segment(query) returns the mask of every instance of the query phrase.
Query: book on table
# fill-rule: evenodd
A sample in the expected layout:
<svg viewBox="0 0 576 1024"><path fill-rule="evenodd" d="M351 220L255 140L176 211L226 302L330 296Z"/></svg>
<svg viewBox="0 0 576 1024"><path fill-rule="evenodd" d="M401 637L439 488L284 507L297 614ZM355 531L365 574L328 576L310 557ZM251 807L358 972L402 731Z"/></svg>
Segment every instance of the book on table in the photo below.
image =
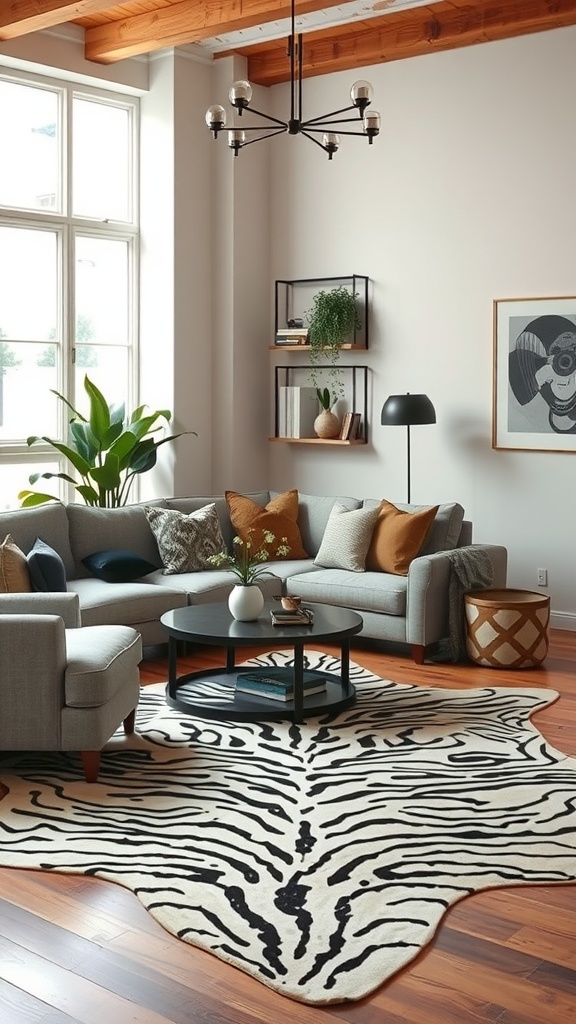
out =
<svg viewBox="0 0 576 1024"><path fill-rule="evenodd" d="M237 674L236 688L238 692L251 694L275 700L286 701L292 700L294 695L294 689L293 668L288 668L242 673ZM326 679L314 672L303 672L303 695L326 691Z"/></svg>
<svg viewBox="0 0 576 1024"><path fill-rule="evenodd" d="M313 621L313 612L309 609L302 608L293 610L273 609L270 613L272 626L308 625L312 625Z"/></svg>

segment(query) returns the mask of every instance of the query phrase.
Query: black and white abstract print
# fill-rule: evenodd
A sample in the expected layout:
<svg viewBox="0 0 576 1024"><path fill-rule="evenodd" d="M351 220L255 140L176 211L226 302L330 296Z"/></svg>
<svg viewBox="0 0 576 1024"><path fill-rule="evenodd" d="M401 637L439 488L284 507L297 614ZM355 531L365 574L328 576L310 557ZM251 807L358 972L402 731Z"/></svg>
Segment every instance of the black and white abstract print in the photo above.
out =
<svg viewBox="0 0 576 1024"><path fill-rule="evenodd" d="M294 725L289 722L213 722L180 714L165 705L163 685L144 688L134 738L116 735L104 752L98 784L84 784L75 754L13 754L0 761L0 780L8 790L0 804L0 861L1 865L86 873L129 887L169 932L216 955L287 996L314 1005L362 998L412 960L431 938L450 904L480 889L526 883L567 883L576 880L576 761L550 747L529 717L558 696L546 690L486 687L461 691L384 682L355 664L351 670L359 699L348 711ZM308 653L309 667L337 671L339 663L327 655ZM278 653L255 658L250 664L287 664L290 654Z"/></svg>

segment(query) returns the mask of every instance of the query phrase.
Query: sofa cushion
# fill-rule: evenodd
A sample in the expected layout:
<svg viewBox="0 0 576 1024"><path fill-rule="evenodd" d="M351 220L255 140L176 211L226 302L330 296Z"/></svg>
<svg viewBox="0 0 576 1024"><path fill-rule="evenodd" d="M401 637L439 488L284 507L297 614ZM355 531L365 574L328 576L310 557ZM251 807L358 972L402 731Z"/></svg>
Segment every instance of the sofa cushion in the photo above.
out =
<svg viewBox="0 0 576 1024"><path fill-rule="evenodd" d="M162 561L164 575L207 570L211 568L210 557L220 553L225 549L215 504L211 503L187 515L174 509L147 507L145 511L150 527L155 536Z"/></svg>
<svg viewBox="0 0 576 1024"><path fill-rule="evenodd" d="M70 543L69 524L67 515L68 507L57 501L33 507L9 510L0 514L0 538L8 533L26 555L30 550L39 536L58 553L64 562L67 578L75 576L75 565Z"/></svg>
<svg viewBox="0 0 576 1024"><path fill-rule="evenodd" d="M287 582L287 593L301 596L304 601L315 602L349 608L359 612L375 612L393 616L404 616L406 612L407 577L388 574L367 572L363 573L339 569L316 569L311 572L305 572L292 576Z"/></svg>
<svg viewBox="0 0 576 1024"><path fill-rule="evenodd" d="M107 703L122 688L141 659L142 654L141 637L135 629L120 625L98 625L66 631L66 648L67 662L64 685L64 698L66 706L80 708L100 706Z"/></svg>
<svg viewBox="0 0 576 1024"><path fill-rule="evenodd" d="M78 594L81 607L82 625L123 624L139 628L141 623L156 622L166 611L187 605L187 596L174 579L174 584L168 588L144 582L119 583L112 585L89 575L89 577L69 581L68 589Z"/></svg>
<svg viewBox="0 0 576 1024"><path fill-rule="evenodd" d="M66 592L66 570L62 559L58 553L41 538L37 538L27 557L30 579L34 590L42 592Z"/></svg>
<svg viewBox="0 0 576 1024"><path fill-rule="evenodd" d="M225 491L225 497L227 502L234 531L244 543L251 543L253 550L264 548L270 551L270 560L280 560L284 557L292 560L309 557L303 546L298 525L298 491L293 489L271 499L264 508L246 496L233 491ZM266 542L265 532L273 534L277 545L284 541L290 549L285 556L279 555L273 546Z"/></svg>
<svg viewBox="0 0 576 1024"><path fill-rule="evenodd" d="M441 551L452 550L458 546L463 523L464 511L463 507L457 503L439 504L438 511L427 536L419 555L426 555ZM402 511L413 512L426 511L430 505L421 505L396 503L396 507ZM381 504L382 499L365 499L362 507L373 507Z"/></svg>
<svg viewBox="0 0 576 1024"><path fill-rule="evenodd" d="M426 537L438 510L438 505L419 512L408 512L400 510L388 501L383 501L380 506L372 537L366 558L366 569L370 571L407 575L411 562L423 547Z"/></svg>
<svg viewBox="0 0 576 1024"><path fill-rule="evenodd" d="M131 551L123 549L112 549L114 550L98 551L81 560L86 567L95 577L110 583L132 582L154 571L156 566Z"/></svg>
<svg viewBox="0 0 576 1024"><path fill-rule="evenodd" d="M320 548L314 560L315 564L327 568L345 569L355 572L363 572L365 568L366 558L375 524L379 513L379 508L363 508L351 510L337 502L331 512Z"/></svg>
<svg viewBox="0 0 576 1024"><path fill-rule="evenodd" d="M70 530L70 539L75 565L74 576L80 578L88 576L88 571L82 560L96 551L123 549L133 552L159 568L162 564L154 536L149 526L144 510L144 504L134 504L108 509L77 504L72 504L67 507ZM147 502L146 506L164 507L166 502L162 499Z"/></svg>
<svg viewBox="0 0 576 1024"><path fill-rule="evenodd" d="M227 502L223 495L215 496L167 498L166 507L175 509L186 514L196 511L210 502L215 504L226 549L231 552L234 533ZM270 499L271 494L268 490L264 491L247 492L245 496L251 499L263 508Z"/></svg>
<svg viewBox="0 0 576 1024"><path fill-rule="evenodd" d="M14 541L9 533L0 544L0 593L28 593L32 591L32 587L26 555Z"/></svg>

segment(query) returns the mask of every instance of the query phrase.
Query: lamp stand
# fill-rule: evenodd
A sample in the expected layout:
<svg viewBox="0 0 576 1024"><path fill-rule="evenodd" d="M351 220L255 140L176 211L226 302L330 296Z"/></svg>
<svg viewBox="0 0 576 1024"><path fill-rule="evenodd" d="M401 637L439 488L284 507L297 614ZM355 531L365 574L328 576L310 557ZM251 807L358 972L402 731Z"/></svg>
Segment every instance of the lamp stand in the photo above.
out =
<svg viewBox="0 0 576 1024"><path fill-rule="evenodd" d="M410 504L411 500L411 452L410 429L410 423L407 426L407 503Z"/></svg>

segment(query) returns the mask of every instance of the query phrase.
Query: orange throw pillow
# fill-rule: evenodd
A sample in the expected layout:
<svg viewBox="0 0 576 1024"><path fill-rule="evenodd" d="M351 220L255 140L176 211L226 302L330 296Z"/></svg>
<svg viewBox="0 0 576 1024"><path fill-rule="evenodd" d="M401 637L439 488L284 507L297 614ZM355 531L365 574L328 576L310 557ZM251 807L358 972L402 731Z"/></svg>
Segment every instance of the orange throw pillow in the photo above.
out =
<svg viewBox="0 0 576 1024"><path fill-rule="evenodd" d="M271 551L271 560L286 560L309 558L308 553L304 550L298 524L298 491L294 489L277 496L268 503L265 508L246 496L233 491L226 491L225 496L235 534L246 543L250 537L254 551L263 545L269 548L264 539L264 531L270 531L275 537L277 545L285 538L290 550L286 556L278 556Z"/></svg>
<svg viewBox="0 0 576 1024"><path fill-rule="evenodd" d="M428 532L434 520L439 507L438 505L418 512L403 512L384 499L379 506L379 513L366 559L366 571L385 572L400 575L407 575L411 561L416 557L423 546Z"/></svg>
<svg viewBox="0 0 576 1024"><path fill-rule="evenodd" d="M32 591L27 559L23 552L8 534L0 545L0 593L28 593Z"/></svg>

